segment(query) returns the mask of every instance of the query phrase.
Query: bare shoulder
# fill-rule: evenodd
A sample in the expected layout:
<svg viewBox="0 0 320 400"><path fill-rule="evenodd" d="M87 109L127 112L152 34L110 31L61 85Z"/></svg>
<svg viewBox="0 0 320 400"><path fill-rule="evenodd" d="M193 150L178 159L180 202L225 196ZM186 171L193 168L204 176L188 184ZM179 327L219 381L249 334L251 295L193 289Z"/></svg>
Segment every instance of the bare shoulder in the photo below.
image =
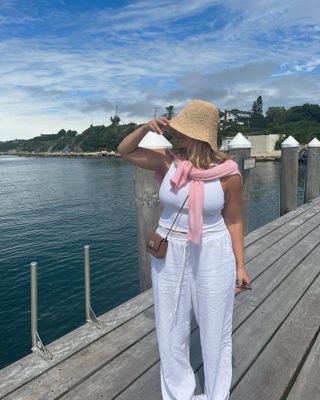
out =
<svg viewBox="0 0 320 400"><path fill-rule="evenodd" d="M163 162L163 166L162 170L163 174L166 174L169 169L171 165L174 160L175 156L170 150L164 149L158 149L154 151L156 151L160 154L161 154Z"/></svg>
<svg viewBox="0 0 320 400"><path fill-rule="evenodd" d="M234 191L241 190L242 186L242 179L240 175L238 174L234 174L236 175L225 176L220 178L221 185L225 193L229 192L230 191Z"/></svg>

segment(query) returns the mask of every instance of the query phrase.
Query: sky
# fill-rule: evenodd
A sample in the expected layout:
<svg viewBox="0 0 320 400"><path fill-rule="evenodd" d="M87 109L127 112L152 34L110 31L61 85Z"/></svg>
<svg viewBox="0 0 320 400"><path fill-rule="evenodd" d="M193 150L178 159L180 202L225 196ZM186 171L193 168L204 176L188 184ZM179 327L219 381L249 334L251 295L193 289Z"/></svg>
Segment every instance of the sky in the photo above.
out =
<svg viewBox="0 0 320 400"><path fill-rule="evenodd" d="M234 108L251 111L253 101L261 94L265 112L269 106L290 106L308 103L320 104L320 9L318 0L246 0L187 0L183 1L167 0L115 0L111 1L93 0L0 0L0 141L30 138L45 133L57 133L61 128L76 130L80 133L91 125L108 125L117 105L121 122L146 122L153 118L156 108L159 115L164 114L166 105L174 105L178 112L188 100L199 98L212 102L222 110Z"/></svg>

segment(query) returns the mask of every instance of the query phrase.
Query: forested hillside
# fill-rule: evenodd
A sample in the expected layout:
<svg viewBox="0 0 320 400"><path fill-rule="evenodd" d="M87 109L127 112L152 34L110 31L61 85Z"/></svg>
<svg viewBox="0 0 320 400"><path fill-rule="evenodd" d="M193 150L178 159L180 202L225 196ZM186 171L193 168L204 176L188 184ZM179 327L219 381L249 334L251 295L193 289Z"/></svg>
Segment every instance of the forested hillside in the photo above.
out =
<svg viewBox="0 0 320 400"><path fill-rule="evenodd" d="M16 140L4 142L0 142L0 152L6 152L10 150L44 152L58 152L68 148L72 151L79 152L88 152L104 150L116 150L118 145L122 139L135 129L137 125L134 123L130 123L130 124L118 125L111 124L110 126L91 126L79 135L76 131L66 131L63 129L56 134L38 136L28 140Z"/></svg>
<svg viewBox="0 0 320 400"><path fill-rule="evenodd" d="M316 137L320 140L320 106L315 104L307 104L292 107L287 110L283 107L269 107L264 115L262 111L262 99L260 95L253 105L251 112L251 118L248 124L242 125L235 123L229 122L225 125L221 124L220 130L218 134L218 145L220 146L222 137L227 136L233 136L240 131L246 136L262 134L283 134L282 138L276 143L276 148L280 148L281 142L291 134L300 144L306 144ZM134 123L124 124L120 124L120 118L117 116L111 118L111 123L108 127L103 125L97 126L91 126L79 135L76 131L61 129L58 133L49 135L41 135L28 140L16 140L4 142L0 142L0 152L5 152L13 150L20 151L51 152L67 151L82 152L90 152L106 150L109 151L116 151L118 145L122 140L126 136L134 130L138 125ZM174 114L174 106L167 107L168 113L166 116L171 118Z"/></svg>

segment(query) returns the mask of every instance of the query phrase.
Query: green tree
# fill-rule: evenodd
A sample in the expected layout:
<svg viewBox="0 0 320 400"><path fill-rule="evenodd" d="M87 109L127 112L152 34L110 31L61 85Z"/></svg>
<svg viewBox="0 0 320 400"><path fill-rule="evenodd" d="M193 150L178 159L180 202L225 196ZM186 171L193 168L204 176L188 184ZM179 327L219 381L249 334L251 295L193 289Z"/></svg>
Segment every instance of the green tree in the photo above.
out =
<svg viewBox="0 0 320 400"><path fill-rule="evenodd" d="M252 106L251 113L252 111L252 115L256 115L258 114L257 101L254 101Z"/></svg>
<svg viewBox="0 0 320 400"><path fill-rule="evenodd" d="M112 125L116 126L119 125L121 119L120 118L118 115L114 115L116 116L110 118L110 120L112 124Z"/></svg>
<svg viewBox="0 0 320 400"><path fill-rule="evenodd" d="M266 113L266 120L268 124L275 123L280 124L286 122L286 111L285 107L281 106L276 106L278 107L269 107Z"/></svg>
<svg viewBox="0 0 320 400"><path fill-rule="evenodd" d="M265 118L263 114L263 101L261 96L259 96L253 103L251 112L252 112L250 123L251 127L265 128L266 124Z"/></svg>
<svg viewBox="0 0 320 400"><path fill-rule="evenodd" d="M77 131L72 130L68 130L66 133L66 135L68 138L72 138L76 136L77 135Z"/></svg>
<svg viewBox="0 0 320 400"><path fill-rule="evenodd" d="M320 106L316 104L311 104L307 103L300 106L295 106L288 109L287 114L287 120L290 121L299 121L304 120L320 122Z"/></svg>
<svg viewBox="0 0 320 400"><path fill-rule="evenodd" d="M258 115L263 116L263 103L262 98L260 95L257 99L256 103L257 109L257 113Z"/></svg>
<svg viewBox="0 0 320 400"><path fill-rule="evenodd" d="M67 132L66 133L65 129L61 129L56 135L58 137L64 137L65 136Z"/></svg>
<svg viewBox="0 0 320 400"><path fill-rule="evenodd" d="M175 114L174 107L173 105L170 105L166 107L167 113L163 115L168 119L171 120L173 118Z"/></svg>

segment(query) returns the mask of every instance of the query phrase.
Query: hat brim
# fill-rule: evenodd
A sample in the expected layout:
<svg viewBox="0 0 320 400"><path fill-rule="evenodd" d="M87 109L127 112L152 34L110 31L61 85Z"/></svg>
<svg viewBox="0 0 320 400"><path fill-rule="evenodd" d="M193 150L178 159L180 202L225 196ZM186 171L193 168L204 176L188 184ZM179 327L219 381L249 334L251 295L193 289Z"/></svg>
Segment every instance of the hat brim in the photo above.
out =
<svg viewBox="0 0 320 400"><path fill-rule="evenodd" d="M178 124L180 122L171 120L168 124L172 128L180 133L193 139L196 140L203 142L208 143L213 150L217 150L217 142L216 144L214 140L204 140L199 138L199 134L194 132L191 128L182 124Z"/></svg>

